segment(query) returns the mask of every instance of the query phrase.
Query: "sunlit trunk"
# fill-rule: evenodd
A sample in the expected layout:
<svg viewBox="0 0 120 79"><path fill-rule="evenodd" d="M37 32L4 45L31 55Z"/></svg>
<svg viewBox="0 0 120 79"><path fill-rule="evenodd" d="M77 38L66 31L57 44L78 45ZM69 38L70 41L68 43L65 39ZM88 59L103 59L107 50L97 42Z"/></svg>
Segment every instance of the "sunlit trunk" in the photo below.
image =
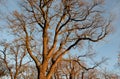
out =
<svg viewBox="0 0 120 79"><path fill-rule="evenodd" d="M47 79L47 78L44 74L40 73L39 72L38 79Z"/></svg>
<svg viewBox="0 0 120 79"><path fill-rule="evenodd" d="M39 67L37 67L38 75L37 79L47 79L46 74L45 76L45 71L42 70L45 70Z"/></svg>

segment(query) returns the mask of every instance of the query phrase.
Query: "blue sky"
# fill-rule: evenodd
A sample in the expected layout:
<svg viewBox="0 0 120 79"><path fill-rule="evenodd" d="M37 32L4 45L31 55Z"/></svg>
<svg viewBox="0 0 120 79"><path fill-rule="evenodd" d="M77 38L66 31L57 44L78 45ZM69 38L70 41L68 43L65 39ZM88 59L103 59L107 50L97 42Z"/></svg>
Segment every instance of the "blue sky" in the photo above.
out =
<svg viewBox="0 0 120 79"><path fill-rule="evenodd" d="M95 44L94 47L96 51L97 52L98 52L97 58L105 57L109 58L108 63L104 66L107 68L109 69L107 70L114 71L112 70L117 71L117 68L115 68L115 64L117 63L117 56L120 51L120 23L119 25L120 21L120 0L106 0L105 5L105 9L108 14L112 14L113 18L114 16L113 24L112 22L114 29L114 30L112 34L111 34L102 41L99 41L101 42Z"/></svg>
<svg viewBox="0 0 120 79"><path fill-rule="evenodd" d="M100 60L102 57L106 57L109 58L108 63L103 66L109 68L107 69L112 71L114 68L114 66L117 62L117 56L120 51L120 23L119 25L120 21L120 0L106 0L105 3L105 4L104 8L107 14L112 14L114 17L113 25L115 29L114 28L114 32L107 37L102 41L101 41L98 43L94 43L94 48L97 53L96 60ZM10 12L10 11L18 8L17 4L14 2L17 0L8 0L9 6L9 8L7 5L7 9L5 6L5 8L1 8L1 10L6 12L6 10ZM4 34L0 34L0 36L2 36L3 38ZM0 26L2 24L1 22ZM115 69L114 71L116 71Z"/></svg>

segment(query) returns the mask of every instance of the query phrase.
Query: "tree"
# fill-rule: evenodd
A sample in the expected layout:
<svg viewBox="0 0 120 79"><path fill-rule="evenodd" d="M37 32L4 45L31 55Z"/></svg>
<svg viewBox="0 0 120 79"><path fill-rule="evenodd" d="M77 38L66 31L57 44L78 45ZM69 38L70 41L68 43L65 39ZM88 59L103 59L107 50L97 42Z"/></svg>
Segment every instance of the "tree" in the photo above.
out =
<svg viewBox="0 0 120 79"><path fill-rule="evenodd" d="M0 50L0 57L1 55L0 59L2 62L4 69L3 67L3 71L2 69L4 75L3 76L9 75L7 76L10 77L12 79L18 79L19 76L21 76L22 72L23 74L26 68L26 65L30 63L32 61L28 60L24 61L24 58L28 58L26 56L26 48L25 50L24 46L20 45L20 41L19 44L17 40L14 40L13 43L9 44L10 43L4 43L4 42L0 44L1 46L0 47L4 49L2 50Z"/></svg>
<svg viewBox="0 0 120 79"><path fill-rule="evenodd" d="M103 4L103 0L92 0L88 1L80 0L23 0L22 2L21 0L22 11L18 12L19 11L13 11L12 16L8 17L8 24L10 33L16 38L13 39L19 40L20 43L22 40L22 45L24 45L27 50L27 52L33 60L36 65L36 66L38 73L38 79L51 79L57 65L66 53L69 53L73 48L77 49L81 49L81 45L84 45L85 41L97 42L101 40L109 34L111 26L111 20L106 19L103 15L103 10L99 7Z"/></svg>
<svg viewBox="0 0 120 79"><path fill-rule="evenodd" d="M116 74L104 71L103 73L102 71L102 75L101 78L106 79L119 79L120 77L116 72ZM99 73L100 75L100 72Z"/></svg>
<svg viewBox="0 0 120 79"><path fill-rule="evenodd" d="M56 67L54 75L52 79L64 79L62 78L69 79L77 79L81 77L81 73L83 70L83 69L78 63L74 61L76 58L72 58L71 55L69 58L61 60L57 65L57 67ZM82 65L86 65L82 62L81 61Z"/></svg>
<svg viewBox="0 0 120 79"><path fill-rule="evenodd" d="M87 58L85 57L90 58L88 57L94 54L92 53L90 54L86 53L88 54L81 55L77 57L71 56L70 56L67 58L63 59L58 63L56 68L55 71L54 76L53 74L52 79L64 79L62 78L69 79L80 79L78 78L83 79L94 79L101 78L97 75L101 74L98 72L101 70L96 68L102 65L102 64L106 62L107 59L102 59L102 60L98 62L94 62L93 60L94 64L92 67L88 67L90 66L82 59L78 57L82 57L83 59L83 57Z"/></svg>
<svg viewBox="0 0 120 79"><path fill-rule="evenodd" d="M0 60L0 77L7 75L7 69L4 65L2 60Z"/></svg>

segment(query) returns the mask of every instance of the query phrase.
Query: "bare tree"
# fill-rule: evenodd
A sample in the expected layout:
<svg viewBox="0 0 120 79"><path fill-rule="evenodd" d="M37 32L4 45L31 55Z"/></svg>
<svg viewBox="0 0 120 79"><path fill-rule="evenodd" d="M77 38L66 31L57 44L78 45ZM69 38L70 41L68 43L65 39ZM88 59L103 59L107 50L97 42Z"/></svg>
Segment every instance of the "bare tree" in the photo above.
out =
<svg viewBox="0 0 120 79"><path fill-rule="evenodd" d="M6 75L7 75L7 70L6 72L7 69L4 64L2 60L0 60L0 77L2 77Z"/></svg>
<svg viewBox="0 0 120 79"><path fill-rule="evenodd" d="M111 73L109 72L104 71L103 73L102 71L102 77L100 78L107 79L119 79L120 77L118 74L114 74L112 71ZM100 75L100 72L99 73Z"/></svg>
<svg viewBox="0 0 120 79"><path fill-rule="evenodd" d="M104 63L105 63L106 59L100 60L102 61L97 62L91 67L88 66L87 63L86 64L84 60L83 62L80 58L79 60L79 57L84 57L82 56L87 57L85 56L89 57L88 56L87 54L83 55L77 57L69 56L69 58L65 59L63 59L58 63L54 74L52 78L53 79L64 79L62 78L69 79L80 79L78 78L83 79L97 79L99 74L97 67L98 67ZM90 57L90 54L89 55Z"/></svg>
<svg viewBox="0 0 120 79"><path fill-rule="evenodd" d="M76 79L80 78L81 73L83 70L83 69L78 63L74 61L74 58L70 57L71 58L61 60L57 65L53 78L54 79L63 79L61 78L70 79ZM81 63L82 63L82 62L81 61ZM85 64L84 63L84 65L85 65Z"/></svg>
<svg viewBox="0 0 120 79"><path fill-rule="evenodd" d="M65 54L70 52L73 48L80 49L81 45L85 45L83 41L89 40L87 41L97 42L101 40L108 35L110 31L111 21L112 20L105 19L103 15L103 9L99 6L103 5L103 0L93 0L89 1L79 0L25 0L21 1L22 11L23 12L14 11L11 17L8 17L9 30L10 30L12 35L16 38L13 38L23 42L23 44L27 50L28 53L33 60L35 62L38 73L38 79L51 79L57 65Z"/></svg>
<svg viewBox="0 0 120 79"><path fill-rule="evenodd" d="M10 77L12 79L18 79L19 75L25 71L25 66L31 61L27 60L25 62L24 57L25 59L26 53L27 50L23 47L20 45L20 42L18 45L17 41L13 41L13 43L12 44L4 43L1 44L1 48L3 48L3 50L0 50L0 56L1 54L0 60L3 62L4 66L6 69L4 72L6 71L5 75L9 75L7 76ZM24 60L24 63L23 61Z"/></svg>

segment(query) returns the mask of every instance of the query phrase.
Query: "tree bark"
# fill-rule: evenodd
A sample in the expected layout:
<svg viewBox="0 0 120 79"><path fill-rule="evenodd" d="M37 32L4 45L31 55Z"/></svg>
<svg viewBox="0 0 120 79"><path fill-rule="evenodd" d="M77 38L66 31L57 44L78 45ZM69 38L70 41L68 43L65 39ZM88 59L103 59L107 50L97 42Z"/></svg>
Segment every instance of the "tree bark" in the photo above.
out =
<svg viewBox="0 0 120 79"><path fill-rule="evenodd" d="M37 67L38 75L37 79L47 79L46 74L45 76L45 71L42 70L45 70L41 67Z"/></svg>

